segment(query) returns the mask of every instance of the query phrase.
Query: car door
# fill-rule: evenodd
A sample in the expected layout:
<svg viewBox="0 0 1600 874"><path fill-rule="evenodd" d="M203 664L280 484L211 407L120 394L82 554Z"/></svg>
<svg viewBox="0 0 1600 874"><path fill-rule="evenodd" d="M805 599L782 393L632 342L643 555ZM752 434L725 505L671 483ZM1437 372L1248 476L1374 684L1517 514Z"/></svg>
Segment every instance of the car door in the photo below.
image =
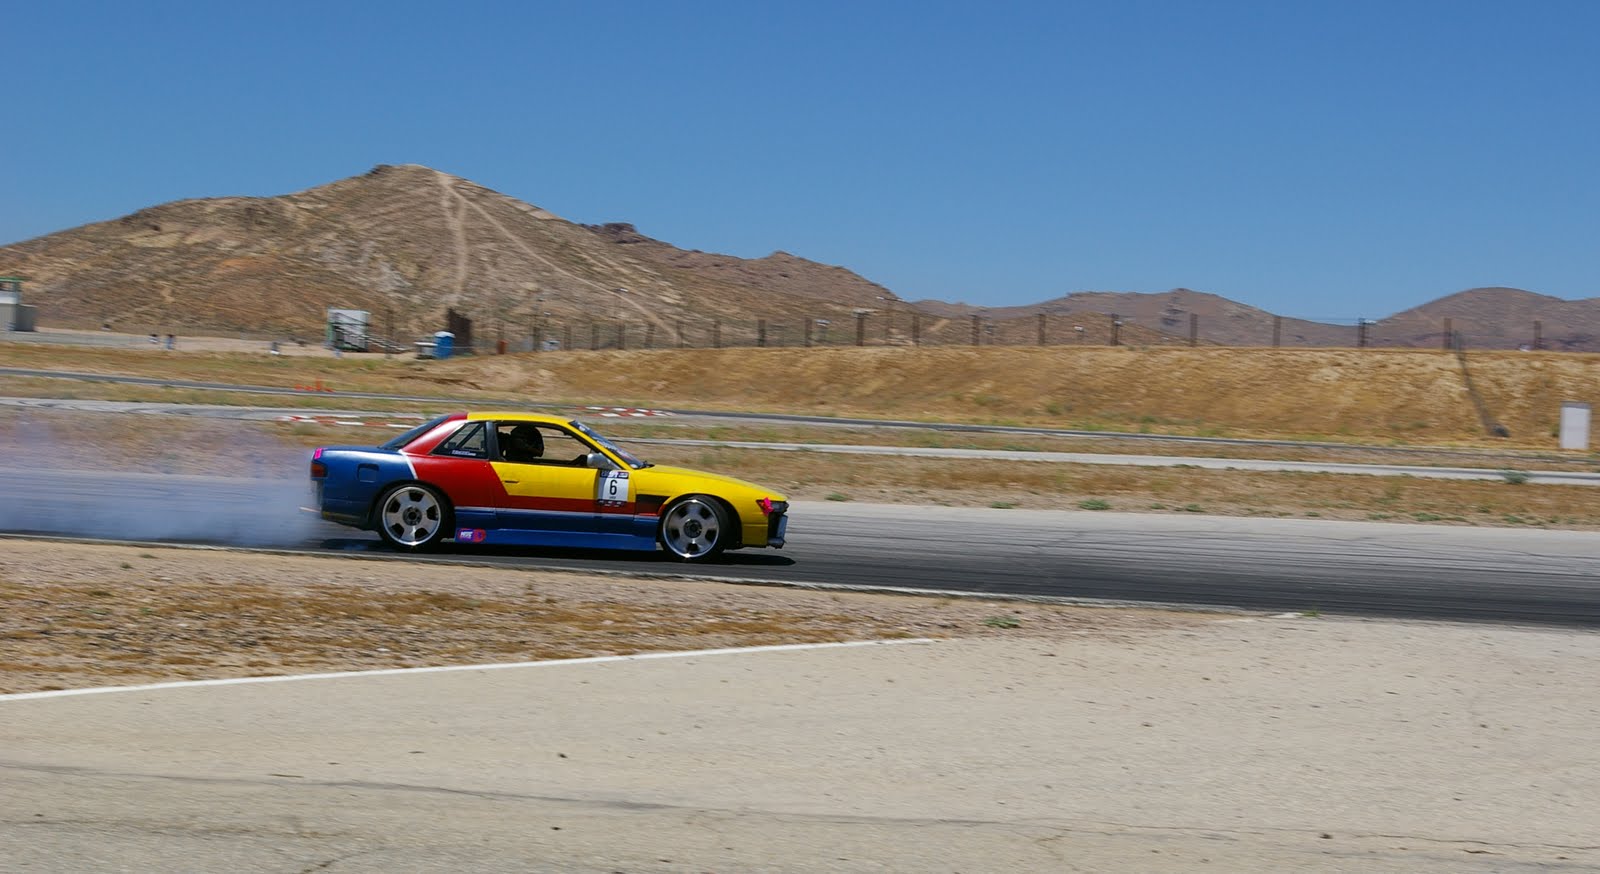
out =
<svg viewBox="0 0 1600 874"><path fill-rule="evenodd" d="M598 531L600 471L586 465L586 456L594 449L575 434L555 424L503 421L495 425L496 459L491 462L505 493L497 509L497 527L512 530L589 535ZM536 428L543 446L536 457L514 456L509 450L511 430Z"/></svg>

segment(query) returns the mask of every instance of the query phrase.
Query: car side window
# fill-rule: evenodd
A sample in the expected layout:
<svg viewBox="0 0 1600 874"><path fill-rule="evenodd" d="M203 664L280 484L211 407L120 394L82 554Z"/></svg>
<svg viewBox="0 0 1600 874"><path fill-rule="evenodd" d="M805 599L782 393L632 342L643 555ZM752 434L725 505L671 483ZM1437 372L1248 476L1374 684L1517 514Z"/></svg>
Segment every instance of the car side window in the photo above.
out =
<svg viewBox="0 0 1600 874"><path fill-rule="evenodd" d="M571 433L555 425L536 423L501 422L496 425L496 442L501 460L517 463L580 467L586 466L587 455L594 450Z"/></svg>
<svg viewBox="0 0 1600 874"><path fill-rule="evenodd" d="M465 425L439 444L432 454L463 458L487 459L489 455L487 445L487 428L485 422L473 422Z"/></svg>

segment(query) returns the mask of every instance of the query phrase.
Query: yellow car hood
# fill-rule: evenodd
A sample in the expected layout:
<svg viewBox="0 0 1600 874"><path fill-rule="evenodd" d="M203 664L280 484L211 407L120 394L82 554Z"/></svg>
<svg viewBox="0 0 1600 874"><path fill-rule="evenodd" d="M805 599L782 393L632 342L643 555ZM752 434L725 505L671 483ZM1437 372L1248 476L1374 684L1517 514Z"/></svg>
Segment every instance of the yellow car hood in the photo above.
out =
<svg viewBox="0 0 1600 874"><path fill-rule="evenodd" d="M787 500L780 492L757 484L727 476L690 469L664 465L655 465L644 469L633 471L631 475L636 478L637 488L642 491L651 492L662 490L672 493L692 492L717 486L730 487L750 492L753 497L767 497L779 501Z"/></svg>

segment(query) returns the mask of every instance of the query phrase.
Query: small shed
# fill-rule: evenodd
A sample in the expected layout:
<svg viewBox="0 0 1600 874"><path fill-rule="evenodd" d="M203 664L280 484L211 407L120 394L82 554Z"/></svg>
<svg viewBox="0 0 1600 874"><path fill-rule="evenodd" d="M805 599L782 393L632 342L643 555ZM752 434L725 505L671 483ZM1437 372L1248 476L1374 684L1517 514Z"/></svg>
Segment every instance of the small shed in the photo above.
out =
<svg viewBox="0 0 1600 874"><path fill-rule="evenodd" d="M36 307L22 303L22 289L23 277L0 277L0 323L9 331L34 331L36 327L35 319Z"/></svg>
<svg viewBox="0 0 1600 874"><path fill-rule="evenodd" d="M327 311L326 344L329 348L337 350L366 352L370 344L370 312L361 310L332 308Z"/></svg>

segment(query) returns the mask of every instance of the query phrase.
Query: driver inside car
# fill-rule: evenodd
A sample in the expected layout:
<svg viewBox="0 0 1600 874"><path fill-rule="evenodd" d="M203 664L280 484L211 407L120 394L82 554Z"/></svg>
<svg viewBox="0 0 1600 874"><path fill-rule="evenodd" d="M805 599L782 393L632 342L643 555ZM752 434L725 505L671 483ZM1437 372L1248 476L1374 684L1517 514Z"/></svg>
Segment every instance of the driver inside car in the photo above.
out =
<svg viewBox="0 0 1600 874"><path fill-rule="evenodd" d="M524 423L516 426L506 434L501 454L507 462L535 463L541 460L544 450L544 442L537 426Z"/></svg>

